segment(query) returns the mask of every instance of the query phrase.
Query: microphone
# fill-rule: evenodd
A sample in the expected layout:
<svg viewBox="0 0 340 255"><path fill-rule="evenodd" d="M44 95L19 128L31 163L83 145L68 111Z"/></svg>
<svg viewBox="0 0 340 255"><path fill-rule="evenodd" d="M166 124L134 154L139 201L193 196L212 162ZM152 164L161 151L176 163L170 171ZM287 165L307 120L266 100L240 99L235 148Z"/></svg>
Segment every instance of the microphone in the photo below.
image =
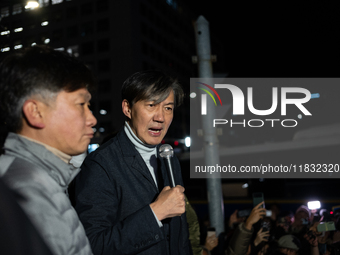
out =
<svg viewBox="0 0 340 255"><path fill-rule="evenodd" d="M173 149L171 145L167 144L162 144L159 149L159 153L160 157L161 157L165 159L165 164L167 169L168 175L171 185L171 187L175 187L176 186L175 183L172 169L171 162L171 157L173 157Z"/></svg>

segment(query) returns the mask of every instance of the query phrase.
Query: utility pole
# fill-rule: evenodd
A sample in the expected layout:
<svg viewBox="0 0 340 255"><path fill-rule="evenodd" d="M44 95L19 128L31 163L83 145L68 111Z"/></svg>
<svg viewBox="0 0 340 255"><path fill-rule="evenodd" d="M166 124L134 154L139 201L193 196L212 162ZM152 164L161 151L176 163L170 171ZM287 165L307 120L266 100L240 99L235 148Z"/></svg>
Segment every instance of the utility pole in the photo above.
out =
<svg viewBox="0 0 340 255"><path fill-rule="evenodd" d="M197 51L197 56L198 70L200 81L204 81L205 77L208 80L213 77L212 66L212 62L213 58L211 54L210 40L209 23L203 16L199 16L195 24L195 28ZM216 229L216 234L217 236L224 231L224 205L223 201L221 179L217 174L214 178L207 178L208 200L209 205L210 225ZM210 166L219 164L219 145L216 132L216 129L209 127L208 124L213 123L213 119L215 119L215 108L212 100L207 100L207 114L202 116L202 121L204 144L205 162L206 166Z"/></svg>

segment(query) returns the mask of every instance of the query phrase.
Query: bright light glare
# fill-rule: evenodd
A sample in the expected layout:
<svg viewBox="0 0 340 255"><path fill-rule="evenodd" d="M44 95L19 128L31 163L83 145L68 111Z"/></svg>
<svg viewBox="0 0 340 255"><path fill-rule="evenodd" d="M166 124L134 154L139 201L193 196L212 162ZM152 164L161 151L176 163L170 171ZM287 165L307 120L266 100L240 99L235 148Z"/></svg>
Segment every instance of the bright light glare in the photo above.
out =
<svg viewBox="0 0 340 255"><path fill-rule="evenodd" d="M193 91L190 95L190 98L196 98L197 94L194 92Z"/></svg>
<svg viewBox="0 0 340 255"><path fill-rule="evenodd" d="M310 210L322 208L321 207L320 201L311 201L307 203L307 205Z"/></svg>
<svg viewBox="0 0 340 255"><path fill-rule="evenodd" d="M298 118L301 119L302 119L302 114L298 114Z"/></svg>
<svg viewBox="0 0 340 255"><path fill-rule="evenodd" d="M100 133L105 132L105 128L101 127L99 128L99 132L102 132Z"/></svg>
<svg viewBox="0 0 340 255"><path fill-rule="evenodd" d="M102 115L106 115L107 113L107 111L103 109L102 109L98 112Z"/></svg>
<svg viewBox="0 0 340 255"><path fill-rule="evenodd" d="M185 140L185 145L186 147L190 147L191 145L191 138L190 137L186 137Z"/></svg>
<svg viewBox="0 0 340 255"><path fill-rule="evenodd" d="M25 7L25 9L34 9L38 7L39 7L39 3L36 1L28 1Z"/></svg>
<svg viewBox="0 0 340 255"><path fill-rule="evenodd" d="M35 42L31 44L31 46L35 46L37 44Z"/></svg>
<svg viewBox="0 0 340 255"><path fill-rule="evenodd" d="M10 34L10 30L5 30L7 31L2 31L0 34L2 35L6 35Z"/></svg>
<svg viewBox="0 0 340 255"><path fill-rule="evenodd" d="M99 146L99 144L90 144L89 143L88 148L89 153L96 150Z"/></svg>
<svg viewBox="0 0 340 255"><path fill-rule="evenodd" d="M19 28L14 29L14 32L19 32L23 31L23 27L19 27Z"/></svg>
<svg viewBox="0 0 340 255"><path fill-rule="evenodd" d="M246 183L242 185L242 188L245 189L249 187L248 183Z"/></svg>
<svg viewBox="0 0 340 255"><path fill-rule="evenodd" d="M46 26L50 23L47 21L45 21L41 23L41 26Z"/></svg>
<svg viewBox="0 0 340 255"><path fill-rule="evenodd" d="M50 42L50 39L48 38L44 40L44 43L47 44Z"/></svg>

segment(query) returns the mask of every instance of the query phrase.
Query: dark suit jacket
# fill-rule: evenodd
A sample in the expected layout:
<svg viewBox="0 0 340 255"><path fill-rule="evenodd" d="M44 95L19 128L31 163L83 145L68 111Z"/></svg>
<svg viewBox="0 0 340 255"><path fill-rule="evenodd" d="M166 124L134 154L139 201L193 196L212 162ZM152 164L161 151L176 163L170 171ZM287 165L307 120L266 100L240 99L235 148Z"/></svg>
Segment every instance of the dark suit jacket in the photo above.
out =
<svg viewBox="0 0 340 255"><path fill-rule="evenodd" d="M186 214L162 221L164 227L160 228L149 205L156 199L159 193L150 172L142 158L123 130L113 138L87 157L82 165L82 169L75 182L75 208L84 227L91 244L94 254L108 254L112 255L125 254L149 254L160 255L191 254ZM179 162L175 157L173 163L173 170L176 184L183 185ZM160 190L169 183L164 163L159 159L159 167L161 167L163 180L160 181Z"/></svg>

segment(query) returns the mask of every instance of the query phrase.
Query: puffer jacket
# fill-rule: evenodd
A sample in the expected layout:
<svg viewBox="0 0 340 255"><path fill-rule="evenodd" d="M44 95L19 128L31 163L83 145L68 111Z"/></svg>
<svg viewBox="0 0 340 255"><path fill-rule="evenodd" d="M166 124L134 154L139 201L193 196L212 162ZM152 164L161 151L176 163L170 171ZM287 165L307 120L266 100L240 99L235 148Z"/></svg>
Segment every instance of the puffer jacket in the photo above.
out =
<svg viewBox="0 0 340 255"><path fill-rule="evenodd" d="M244 223L240 223L237 227L233 235L229 245L226 252L226 255L246 255L249 245L251 241L253 230L249 230L244 227Z"/></svg>
<svg viewBox="0 0 340 255"><path fill-rule="evenodd" d="M19 203L43 238L46 243L54 254L59 255L85 255L92 254L91 248L82 225L66 194L66 190L69 184L80 170L80 169L66 163L49 151L44 146L26 139L19 135L13 133L9 133L4 146L5 154L0 157L0 176L2 180L9 187L22 196L22 198Z"/></svg>

